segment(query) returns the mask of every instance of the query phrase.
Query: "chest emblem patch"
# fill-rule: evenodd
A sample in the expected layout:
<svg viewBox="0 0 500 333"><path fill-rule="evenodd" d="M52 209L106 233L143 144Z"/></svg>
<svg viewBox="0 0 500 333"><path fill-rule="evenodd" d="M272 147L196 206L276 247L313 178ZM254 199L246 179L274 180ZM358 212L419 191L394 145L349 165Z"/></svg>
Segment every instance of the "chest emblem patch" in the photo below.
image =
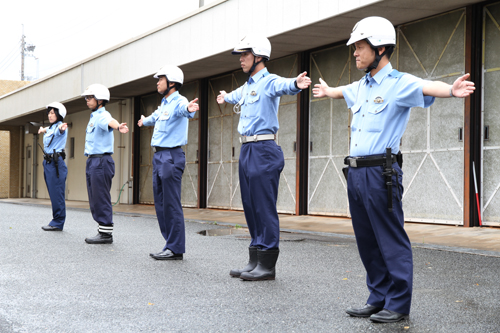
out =
<svg viewBox="0 0 500 333"><path fill-rule="evenodd" d="M257 95L256 91L252 91L250 95L252 96L256 96Z"/></svg>
<svg viewBox="0 0 500 333"><path fill-rule="evenodd" d="M374 103L378 104L382 104L384 101L384 99L382 97L378 96L374 99Z"/></svg>

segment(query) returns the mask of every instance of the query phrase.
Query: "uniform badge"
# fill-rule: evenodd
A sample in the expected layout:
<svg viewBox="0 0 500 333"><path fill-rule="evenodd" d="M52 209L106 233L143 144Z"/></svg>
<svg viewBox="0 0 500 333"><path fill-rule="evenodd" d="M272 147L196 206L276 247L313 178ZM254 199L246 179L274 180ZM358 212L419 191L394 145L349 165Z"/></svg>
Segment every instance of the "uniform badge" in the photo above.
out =
<svg viewBox="0 0 500 333"><path fill-rule="evenodd" d="M256 96L257 95L256 91L252 91L250 95L252 96Z"/></svg>
<svg viewBox="0 0 500 333"><path fill-rule="evenodd" d="M95 125L92 123L90 123L90 127L93 127Z"/></svg>
<svg viewBox="0 0 500 333"><path fill-rule="evenodd" d="M378 104L382 104L384 101L384 99L379 96L378 96L374 99L374 103Z"/></svg>

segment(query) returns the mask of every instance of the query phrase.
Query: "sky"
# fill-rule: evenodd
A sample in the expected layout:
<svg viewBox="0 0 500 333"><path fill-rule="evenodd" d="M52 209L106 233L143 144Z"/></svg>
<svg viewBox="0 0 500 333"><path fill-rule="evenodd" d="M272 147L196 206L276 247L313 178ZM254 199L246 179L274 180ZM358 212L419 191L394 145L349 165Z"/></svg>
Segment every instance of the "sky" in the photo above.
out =
<svg viewBox="0 0 500 333"><path fill-rule="evenodd" d="M200 0L86 0L82 1L68 0L26 0L24 1L6 1L0 13L0 80L21 80L21 38L24 30L26 46L35 45L34 51L26 53L24 70L25 80L31 80L44 77L136 36L167 23L179 17L198 9ZM205 0L206 5L215 0Z"/></svg>

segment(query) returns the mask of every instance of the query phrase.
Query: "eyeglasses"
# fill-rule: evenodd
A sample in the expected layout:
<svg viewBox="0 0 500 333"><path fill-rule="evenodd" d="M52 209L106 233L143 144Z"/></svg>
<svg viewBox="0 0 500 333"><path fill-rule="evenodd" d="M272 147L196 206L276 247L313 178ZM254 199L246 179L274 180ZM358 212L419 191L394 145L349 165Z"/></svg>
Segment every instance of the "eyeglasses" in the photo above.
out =
<svg viewBox="0 0 500 333"><path fill-rule="evenodd" d="M88 95L90 96L85 96L85 100L88 101L92 100L92 99L96 97L92 95Z"/></svg>

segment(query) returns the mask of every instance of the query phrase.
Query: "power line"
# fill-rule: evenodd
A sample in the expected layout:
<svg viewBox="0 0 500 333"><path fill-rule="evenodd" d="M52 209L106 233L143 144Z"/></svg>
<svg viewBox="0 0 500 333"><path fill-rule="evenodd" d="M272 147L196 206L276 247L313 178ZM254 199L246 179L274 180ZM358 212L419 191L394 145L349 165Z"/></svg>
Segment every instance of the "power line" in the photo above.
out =
<svg viewBox="0 0 500 333"><path fill-rule="evenodd" d="M15 55L17 52L18 47L20 42L18 40L18 42L14 48L8 53L2 61L0 61L0 68L4 62L5 63L11 59L13 55Z"/></svg>
<svg viewBox="0 0 500 333"><path fill-rule="evenodd" d="M2 73L9 68L12 63L19 58L19 54L17 54L15 58L13 58L11 62L8 64L2 69L0 69L0 73Z"/></svg>
<svg viewBox="0 0 500 333"><path fill-rule="evenodd" d="M4 68L7 65L8 66L12 60L20 56L19 55L16 51L16 53L12 54L8 59L6 58L3 64L0 65L0 68Z"/></svg>

